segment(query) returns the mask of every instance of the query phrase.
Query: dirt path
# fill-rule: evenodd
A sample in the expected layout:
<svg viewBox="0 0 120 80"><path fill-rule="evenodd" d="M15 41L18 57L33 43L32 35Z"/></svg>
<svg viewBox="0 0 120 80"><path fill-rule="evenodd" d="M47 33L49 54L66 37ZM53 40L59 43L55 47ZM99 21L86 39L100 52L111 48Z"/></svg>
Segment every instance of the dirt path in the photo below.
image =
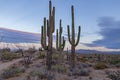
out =
<svg viewBox="0 0 120 80"><path fill-rule="evenodd" d="M22 60L22 58L18 59L16 59L12 61L3 63L0 63L0 72L4 69L5 69L12 65L13 64Z"/></svg>

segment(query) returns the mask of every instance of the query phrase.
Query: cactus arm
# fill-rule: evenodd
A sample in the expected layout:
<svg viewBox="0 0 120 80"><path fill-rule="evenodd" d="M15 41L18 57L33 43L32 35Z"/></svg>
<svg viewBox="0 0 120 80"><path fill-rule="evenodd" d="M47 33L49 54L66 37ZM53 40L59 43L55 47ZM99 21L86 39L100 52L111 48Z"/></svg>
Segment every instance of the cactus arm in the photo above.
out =
<svg viewBox="0 0 120 80"><path fill-rule="evenodd" d="M52 4L50 0L49 3L49 20L51 16L52 7Z"/></svg>
<svg viewBox="0 0 120 80"><path fill-rule="evenodd" d="M58 47L58 28L56 31L56 49L59 50Z"/></svg>
<svg viewBox="0 0 120 80"><path fill-rule="evenodd" d="M77 41L74 46L77 46L80 40L80 39L81 27L79 26L78 32Z"/></svg>
<svg viewBox="0 0 120 80"><path fill-rule="evenodd" d="M68 24L67 28L68 32L68 39L71 45L72 45L72 43L70 37L70 29Z"/></svg>
<svg viewBox="0 0 120 80"><path fill-rule="evenodd" d="M60 34L62 34L62 20L60 18Z"/></svg>
<svg viewBox="0 0 120 80"><path fill-rule="evenodd" d="M47 35L49 38L49 21L47 19Z"/></svg>
<svg viewBox="0 0 120 80"><path fill-rule="evenodd" d="M44 34L43 30L43 26L41 26L41 44L43 47L43 34Z"/></svg>
<svg viewBox="0 0 120 80"><path fill-rule="evenodd" d="M72 18L72 27L74 27L74 6L72 4L71 8Z"/></svg>
<svg viewBox="0 0 120 80"><path fill-rule="evenodd" d="M45 35L43 35L44 39L44 44L46 47L46 18L44 18L44 30L43 34Z"/></svg>
<svg viewBox="0 0 120 80"><path fill-rule="evenodd" d="M52 34L55 30L55 7L53 7L52 16L52 27L53 25L52 30Z"/></svg>
<svg viewBox="0 0 120 80"><path fill-rule="evenodd" d="M46 42L44 34L44 29L42 25L41 30L41 45L46 51L47 47Z"/></svg>
<svg viewBox="0 0 120 80"><path fill-rule="evenodd" d="M61 31L62 27L61 25L61 21L60 19L59 30L59 48L61 51L61 39L62 29Z"/></svg>
<svg viewBox="0 0 120 80"><path fill-rule="evenodd" d="M76 47L78 44L80 39L81 27L79 25L78 34L77 41L75 45Z"/></svg>

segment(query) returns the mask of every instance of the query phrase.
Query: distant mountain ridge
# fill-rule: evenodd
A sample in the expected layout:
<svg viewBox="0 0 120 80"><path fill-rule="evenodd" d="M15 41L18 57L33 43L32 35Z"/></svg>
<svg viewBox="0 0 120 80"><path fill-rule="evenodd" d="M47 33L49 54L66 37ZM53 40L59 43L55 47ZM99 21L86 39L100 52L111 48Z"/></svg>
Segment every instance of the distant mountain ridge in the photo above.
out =
<svg viewBox="0 0 120 80"><path fill-rule="evenodd" d="M35 33L27 32L16 30L8 29L4 28L0 28L0 42L11 43L40 43L41 35L42 34ZM120 52L120 51L104 51L92 50L80 49L75 51L77 52L75 53L84 53L85 54L90 53L88 54L95 53L109 53L114 54L112 53L117 54L119 54ZM54 34L53 36L53 40L55 41L56 40L56 36Z"/></svg>
<svg viewBox="0 0 120 80"><path fill-rule="evenodd" d="M120 54L120 51L102 51L92 50L88 50L80 49L75 51L77 52L75 53L79 53L83 54L81 53L88 54L94 54L92 53L97 54L103 54L101 53L106 54Z"/></svg>
<svg viewBox="0 0 120 80"><path fill-rule="evenodd" d="M0 28L0 42L13 43L40 43L41 38L41 34L37 33L28 32L16 30L4 28ZM56 39L56 37L54 34L53 36L53 41L57 40Z"/></svg>
<svg viewBox="0 0 120 80"><path fill-rule="evenodd" d="M0 39L1 41L0 42L15 43L25 43L23 42L30 43L36 43L40 42L40 37L41 35L37 33L26 32L17 30L8 29L4 28L0 28Z"/></svg>

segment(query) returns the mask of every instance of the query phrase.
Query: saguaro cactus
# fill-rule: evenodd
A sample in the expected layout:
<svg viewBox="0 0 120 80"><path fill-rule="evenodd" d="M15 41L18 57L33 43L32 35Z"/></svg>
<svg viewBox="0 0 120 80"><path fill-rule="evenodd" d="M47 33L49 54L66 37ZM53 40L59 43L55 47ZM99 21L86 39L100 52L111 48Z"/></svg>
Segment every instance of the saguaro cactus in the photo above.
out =
<svg viewBox="0 0 120 80"><path fill-rule="evenodd" d="M41 44L44 49L47 50L47 60L46 61L48 70L51 70L51 66L52 56L52 47L53 41L52 43L53 39L52 33L54 32L55 28L55 23L54 25L55 21L55 7L52 7L52 4L50 0L49 2L49 20L45 20L47 19L45 17L44 20L44 26L41 27ZM46 34L48 37L48 46L46 43L46 39L47 41ZM47 28L46 25L46 21L47 21Z"/></svg>
<svg viewBox="0 0 120 80"><path fill-rule="evenodd" d="M60 25L59 25L59 33L58 33L58 28L56 32L56 48L58 51L60 51L61 54L61 51L63 51L64 48L65 46L65 39L64 39L64 36L62 37L62 20L60 20ZM63 39L62 39L63 38Z"/></svg>
<svg viewBox="0 0 120 80"><path fill-rule="evenodd" d="M46 18L44 18L44 26L41 27L41 43L42 47L46 50L48 49L48 47L46 43L46 32L47 34L46 30L47 32L46 27Z"/></svg>
<svg viewBox="0 0 120 80"><path fill-rule="evenodd" d="M72 38L70 36L70 30L69 25L67 26L68 32L68 38L69 42L71 45L71 51L72 55L71 53L72 63L72 67L76 66L75 65L75 55L76 57L75 51L75 47L78 45L80 38L81 27L79 26L78 32L77 41L75 43L75 34L74 21L74 6L71 6L72 20L72 31L71 29L72 33L71 31L72 35L71 34Z"/></svg>

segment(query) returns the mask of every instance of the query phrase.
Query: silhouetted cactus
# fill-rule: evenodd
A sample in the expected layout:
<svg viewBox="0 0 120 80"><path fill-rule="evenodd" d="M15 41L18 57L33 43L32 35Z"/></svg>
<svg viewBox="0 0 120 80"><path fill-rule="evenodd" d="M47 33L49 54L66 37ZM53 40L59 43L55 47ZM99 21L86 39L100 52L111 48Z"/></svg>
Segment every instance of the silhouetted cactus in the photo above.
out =
<svg viewBox="0 0 120 80"><path fill-rule="evenodd" d="M59 25L59 33L58 33L58 28L56 32L56 49L59 51L60 51L60 52L63 51L64 48L65 47L65 39L64 39L64 36L62 37L62 20L60 20L60 25ZM63 39L62 39L63 38Z"/></svg>
<svg viewBox="0 0 120 80"><path fill-rule="evenodd" d="M54 32L55 28L55 7L52 7L52 4L50 0L49 2L49 20L46 20L46 19L45 17L44 20L44 26L42 26L41 33L41 42L42 46L46 51L47 49L47 63L46 61L47 65L47 69L50 70L51 70L51 66L52 56L52 45L53 41L52 43L53 39L52 33ZM48 47L46 43L47 38L46 40L46 33L48 37ZM47 27L46 26L46 21L47 21Z"/></svg>
<svg viewBox="0 0 120 80"><path fill-rule="evenodd" d="M72 32L71 32L72 34L72 38L70 38L70 30L69 25L67 26L68 32L68 38L70 45L71 43L71 46L72 50L71 48L72 55L71 53L72 63L72 67L76 66L75 65L75 55L76 57L75 52L75 47L78 45L80 37L81 27L79 26L77 40L77 42L75 42L75 35L74 22L74 6L71 7L72 19Z"/></svg>

